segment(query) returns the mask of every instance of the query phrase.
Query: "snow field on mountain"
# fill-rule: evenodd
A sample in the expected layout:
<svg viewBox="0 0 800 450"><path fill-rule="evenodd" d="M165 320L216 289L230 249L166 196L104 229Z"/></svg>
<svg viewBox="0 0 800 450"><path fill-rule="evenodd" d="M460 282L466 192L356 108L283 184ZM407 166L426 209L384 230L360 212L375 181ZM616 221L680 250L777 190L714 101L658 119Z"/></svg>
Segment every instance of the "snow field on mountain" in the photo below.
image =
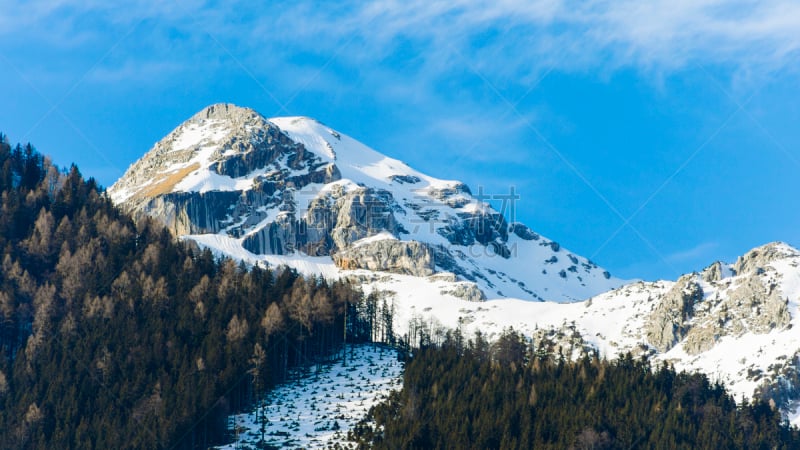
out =
<svg viewBox="0 0 800 450"><path fill-rule="evenodd" d="M292 375L299 378L275 388L265 399L263 411L236 415L229 419L230 427L238 430L238 440L219 449L254 448L261 438L261 424L256 417L266 417L264 438L266 443L278 447L315 449L345 440L348 431L365 416L369 408L386 398L391 390L399 390L402 386L402 374L403 364L397 360L397 352L386 347L365 344L347 348L347 366L341 359L334 363L309 367Z"/></svg>
<svg viewBox="0 0 800 450"><path fill-rule="evenodd" d="M422 324L430 330L460 327L469 336L477 330L491 339L498 336L507 326L531 336L538 330L571 328L580 333L584 341L600 351L602 356L611 359L631 350L635 354L650 348L645 334L646 322L662 296L676 284L671 281L633 283L578 303L533 302L509 298L475 302L465 301L452 294L452 283L436 275L426 278L364 271L341 271L326 257L256 255L241 252L233 241L230 248L218 247L228 238L212 235L191 238L216 249L221 254L233 255L250 263L286 264L300 272L338 278L346 274L363 277L362 289L367 293L373 290L383 292L395 313L394 332L401 336L409 332L410 323ZM771 365L792 357L800 348L800 275L794 266L797 260L780 260L773 263L763 276L779 278L782 295L790 300L788 306L792 318L790 327L763 334L747 332L739 336L722 336L709 350L693 355L687 354L681 342L667 352L652 354L654 364L666 361L674 365L676 369L704 373L713 381L722 381L737 400L750 399L762 380L752 378L753 373L769 374ZM701 281L706 299L714 297L722 286L737 286L741 278L732 276L728 266L724 282L713 285ZM800 413L794 419L800 426Z"/></svg>
<svg viewBox="0 0 800 450"><path fill-rule="evenodd" d="M455 183L434 179L412 169L402 162L385 156L350 137L337 132L312 119L304 117L278 117L268 119L296 142L302 143L307 149L329 162L337 164L343 178L371 186L377 185L387 185L391 183L390 177L394 175L408 175L415 176L427 182L426 184L450 184Z"/></svg>

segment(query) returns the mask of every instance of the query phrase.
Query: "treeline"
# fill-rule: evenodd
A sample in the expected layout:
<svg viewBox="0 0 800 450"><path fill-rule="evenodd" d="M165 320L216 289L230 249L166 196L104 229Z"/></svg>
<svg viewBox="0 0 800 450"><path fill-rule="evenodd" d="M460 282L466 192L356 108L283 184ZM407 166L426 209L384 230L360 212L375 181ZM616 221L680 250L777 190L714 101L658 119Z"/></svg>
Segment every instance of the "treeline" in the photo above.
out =
<svg viewBox="0 0 800 450"><path fill-rule="evenodd" d="M784 424L778 411L763 402L738 405L721 385L712 383L702 374L677 373L666 364L654 369L646 362L627 355L615 361L605 361L593 355L572 363L553 355L547 342L529 343L518 333L509 330L492 345L479 335L467 341L459 332L448 333L441 345L430 345L417 350L406 366L402 391L391 394L388 400L376 406L349 436L361 448L402 449L627 449L636 448L659 449L800 449L800 432Z"/></svg>
<svg viewBox="0 0 800 450"><path fill-rule="evenodd" d="M76 167L61 171L29 145L11 147L0 134L0 413L0 448L28 449L155 448L204 448L226 440L226 416L247 407L275 383L284 379L291 367L326 358L340 349L347 328L349 341L370 340L378 317L364 313L380 310L374 297L367 299L345 283L305 278L290 270L275 272L259 268L249 269L230 260L216 261L211 253L177 242L164 228L147 219L135 223L112 205L94 179L85 180Z"/></svg>

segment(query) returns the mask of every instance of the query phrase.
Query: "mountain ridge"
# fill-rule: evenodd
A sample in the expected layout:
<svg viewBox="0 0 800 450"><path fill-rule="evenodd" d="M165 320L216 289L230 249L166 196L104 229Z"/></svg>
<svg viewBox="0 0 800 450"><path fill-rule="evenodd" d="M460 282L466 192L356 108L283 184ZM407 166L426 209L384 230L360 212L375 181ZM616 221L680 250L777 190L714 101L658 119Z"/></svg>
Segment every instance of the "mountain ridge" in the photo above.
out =
<svg viewBox="0 0 800 450"><path fill-rule="evenodd" d="M171 132L140 159L108 190L113 201L131 214L156 216L177 236L188 236L206 246L241 247L238 256L275 263L275 256L327 257L339 270L368 270L425 276L451 272L459 283L474 283L483 298L516 297L531 300L577 301L623 283L603 269L513 220L507 210L516 199L513 192L492 195L474 194L463 182L435 178L418 171L308 117L265 118L253 110L220 103L205 108ZM425 255L426 264L410 266L403 253ZM501 211L494 210L485 200L501 201ZM380 235L391 236L394 240L373 238ZM522 268L539 267L535 274Z"/></svg>

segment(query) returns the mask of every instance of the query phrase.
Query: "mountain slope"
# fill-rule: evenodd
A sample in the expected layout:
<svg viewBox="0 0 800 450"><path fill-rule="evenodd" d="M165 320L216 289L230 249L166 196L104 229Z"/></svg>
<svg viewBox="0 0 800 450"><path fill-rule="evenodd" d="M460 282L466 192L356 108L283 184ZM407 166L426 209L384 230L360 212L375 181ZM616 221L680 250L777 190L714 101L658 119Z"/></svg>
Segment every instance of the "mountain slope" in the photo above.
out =
<svg viewBox="0 0 800 450"><path fill-rule="evenodd" d="M640 282L622 287L580 303L561 305L551 303L527 304L519 302L512 307L502 307L473 318L475 329L483 329L497 323L507 324L531 335L546 334L558 337L566 355L576 357L582 352L599 349L604 356L611 358L629 352L672 363L677 369L702 372L723 383L739 399L757 396L772 399L788 413L800 394L798 367L800 352L800 335L797 330L800 325L800 251L782 243L773 243L752 250L732 264L714 263L702 272L685 275L676 281Z"/></svg>
<svg viewBox="0 0 800 450"><path fill-rule="evenodd" d="M208 247L249 260L291 265L299 269L334 276L374 276L375 272L428 277L452 284L447 290L472 300L508 297L536 300L574 301L611 289L623 283L585 258L575 255L519 223L508 223L508 211L516 199L512 194L474 195L464 183L437 179L419 172L309 118L295 117L267 119L252 110L224 104L206 107L159 142L108 190L114 202L136 215L148 214L164 222L175 235L192 239ZM501 212L489 207L487 199L501 202Z"/></svg>

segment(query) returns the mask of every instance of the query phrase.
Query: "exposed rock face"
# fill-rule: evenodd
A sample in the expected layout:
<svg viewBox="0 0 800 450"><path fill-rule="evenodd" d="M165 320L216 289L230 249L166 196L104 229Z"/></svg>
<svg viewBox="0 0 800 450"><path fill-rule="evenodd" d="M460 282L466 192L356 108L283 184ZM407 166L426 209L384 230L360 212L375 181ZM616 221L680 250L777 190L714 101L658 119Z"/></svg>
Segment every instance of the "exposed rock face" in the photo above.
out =
<svg viewBox="0 0 800 450"><path fill-rule="evenodd" d="M333 254L333 260L338 267L345 269L365 269L375 271L381 271L418 276L427 276L434 273L432 254L426 245L415 241L400 241L392 239L383 239L354 246Z"/></svg>
<svg viewBox="0 0 800 450"><path fill-rule="evenodd" d="M482 245L488 245L492 243L498 244L498 248L504 248L504 242L508 241L507 225L503 216L497 213L461 213L456 216L450 218L447 225L438 229L437 232L448 240L451 244L464 246L468 246L478 243ZM499 249L498 254L507 254L507 249L504 251Z"/></svg>
<svg viewBox="0 0 800 450"><path fill-rule="evenodd" d="M189 192L187 193L169 193L151 200L140 205L140 209L133 211L136 217L151 215L158 217L174 235L213 233L220 231L232 223L228 218L231 205L240 204L239 193L235 192L211 192L205 193Z"/></svg>
<svg viewBox="0 0 800 450"><path fill-rule="evenodd" d="M738 258L734 265L733 269L736 274L743 274L751 272L761 272L774 261L789 256L796 255L796 250L789 247L784 244L775 242L754 249L742 256Z"/></svg>
<svg viewBox="0 0 800 450"><path fill-rule="evenodd" d="M710 283L720 281L723 277L723 270L721 262L717 261L709 266L701 272L701 276L703 280Z"/></svg>
<svg viewBox="0 0 800 450"><path fill-rule="evenodd" d="M445 290L440 293L445 294L449 294L467 301L478 302L486 300L485 294L479 289L475 283L469 282L460 282L451 289Z"/></svg>
<svg viewBox="0 0 800 450"><path fill-rule="evenodd" d="M320 195L310 200L292 193L286 202L286 212L266 227L248 235L243 242L243 247L256 254L285 254L300 250L307 254L319 256L328 255L347 248L356 241L385 231L396 237L403 231L394 217L395 203L391 193L387 191L370 188L361 188L348 192L341 189ZM300 210L294 205L307 201L307 209Z"/></svg>
<svg viewBox="0 0 800 450"><path fill-rule="evenodd" d="M693 280L693 275L685 275L679 279L672 289L665 294L654 310L646 323L645 333L649 343L662 352L669 350L684 336L688 329L688 321L692 316L695 303L703 300L703 291L699 284Z"/></svg>
<svg viewBox="0 0 800 450"><path fill-rule="evenodd" d="M459 281L457 277L454 273L448 272L438 272L428 277L428 280L433 281L437 281L454 282Z"/></svg>
<svg viewBox="0 0 800 450"><path fill-rule="evenodd" d="M544 356L549 355L563 355L565 358L576 359L596 354L597 350L589 343L587 342L578 330L575 323L564 323L559 328L553 327L546 329L538 329L531 336L533 341L539 347L535 349L536 354Z"/></svg>
<svg viewBox="0 0 800 450"><path fill-rule="evenodd" d="M416 184L421 182L421 179L419 177L411 175L391 175L389 178L394 182L401 184Z"/></svg>
<svg viewBox="0 0 800 450"><path fill-rule="evenodd" d="M471 192L467 185L461 183L457 183L446 187L429 188L427 192L430 196L451 207L456 208L464 206L472 201Z"/></svg>
<svg viewBox="0 0 800 450"><path fill-rule="evenodd" d="M800 397L800 350L791 355L788 355L784 358L775 361L769 367L767 371L763 371L759 369L753 370L748 370L748 378L755 382L762 381L755 393L754 397L766 401L772 401L777 406L785 410L790 408L793 404L796 406Z"/></svg>
<svg viewBox="0 0 800 450"><path fill-rule="evenodd" d="M522 239L527 240L539 240L540 236L525 225L519 222L515 222L510 225L510 231Z"/></svg>
<svg viewBox="0 0 800 450"><path fill-rule="evenodd" d="M344 249L354 242L382 231L387 231L396 236L399 232L399 228L394 216L393 207L395 203L391 193L387 191L365 188L349 193L337 200L336 205L337 212L335 225L331 231L331 236L337 249ZM314 214L310 209L308 214Z"/></svg>
<svg viewBox="0 0 800 450"><path fill-rule="evenodd" d="M754 272L740 280L736 286L725 292L726 295L708 299L702 313L698 315L691 329L686 335L684 347L687 353L694 355L709 350L723 335L740 336L747 332L762 334L787 327L791 319L787 306L787 300L783 298L775 283L765 286L756 267Z"/></svg>
<svg viewBox="0 0 800 450"><path fill-rule="evenodd" d="M783 258L798 256L794 250L782 244L771 244L754 249L738 259L732 270L739 275L731 279L731 272L722 263L716 262L705 269L698 275L692 274L681 277L671 289L660 298L645 324L644 334L648 342L660 352L666 352L680 342L688 354L695 355L708 351L724 336L741 336L746 333L763 334L789 326L791 318L788 308L788 299L784 298L778 286L772 263ZM701 286L701 280L709 286L713 295L705 295Z"/></svg>
<svg viewBox="0 0 800 450"><path fill-rule="evenodd" d="M174 235L217 233L224 231L234 237L242 236L247 229L267 218L266 209L279 208L290 211L295 208L291 203L293 192L312 183L324 183L336 181L340 176L335 166L329 165L319 170L298 176L284 176L279 172L258 180L250 190L193 192L169 192L145 201L137 202L131 205L133 214L137 217L147 215L159 218Z"/></svg>
<svg viewBox="0 0 800 450"><path fill-rule="evenodd" d="M740 319L731 324L731 328L734 334L739 334L747 330L760 334L767 333L777 328L782 328L789 324L790 317L787 307L788 300L784 299L774 282L765 286L761 279L753 276L747 278L735 289L730 294L726 304L730 316Z"/></svg>

